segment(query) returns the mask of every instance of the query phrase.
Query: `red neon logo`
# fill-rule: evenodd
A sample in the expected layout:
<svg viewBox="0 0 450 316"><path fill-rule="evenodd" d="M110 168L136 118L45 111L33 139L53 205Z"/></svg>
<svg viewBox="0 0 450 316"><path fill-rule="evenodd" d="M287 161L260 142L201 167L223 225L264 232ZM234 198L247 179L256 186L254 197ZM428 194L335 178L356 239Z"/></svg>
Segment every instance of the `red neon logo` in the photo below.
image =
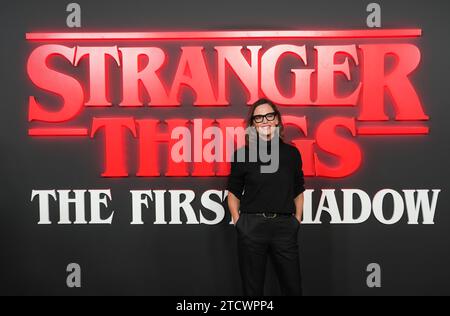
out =
<svg viewBox="0 0 450 316"><path fill-rule="evenodd" d="M124 177L129 175L125 149L132 136L138 140L139 159L136 175L146 177L159 176L159 143L167 143L169 150L177 142L169 136L176 127L189 125L190 120L179 118L165 120L168 132L160 132L160 120L149 110L150 117L138 118L128 114L111 118L107 115L95 115L90 126L71 126L86 108L122 108L122 114L137 108L174 108L181 106L183 95L188 91L194 94L194 107L222 108L230 105L230 93L228 85L230 78L238 78L249 105L261 97L268 97L286 109L327 108L333 115L318 123L313 138L309 138L310 123L306 116L284 115L284 125L300 130L305 137L291 141L302 153L304 175L309 176L344 177L356 172L362 163L362 151L354 138L361 135L404 135L429 134L429 128L418 123L429 119L410 78L419 65L421 57L419 48L404 39L421 37L421 29L398 30L286 31L232 31L117 33L28 33L25 38L34 43L46 42L33 49L28 59L27 70L30 79L39 89L59 96L62 101L57 110L49 108L35 96L29 96L29 136L74 136L95 137L101 129L105 136L105 168L102 177ZM225 162L193 162L193 173L188 173L188 164L171 161L170 156L165 176L225 176L229 174L229 164ZM109 90L111 63L121 72L121 102L113 107ZM243 118L202 119L202 130L214 125L219 126L226 135L226 128L244 126ZM53 60L75 69L84 64L88 72L88 81L49 66ZM180 40L195 41L195 45L180 44L181 55L177 61L170 57L161 42L176 43ZM338 159L338 163L333 165L322 162L317 153L318 149ZM298 66L291 68L289 73L281 73L279 68L288 58L295 59ZM335 114L340 107L357 109L355 116L339 116ZM176 69L171 79L161 74L171 63L175 63ZM395 114L391 119L386 113L386 97L391 103ZM291 78L289 91L279 85L283 76ZM201 44L207 41L219 42L211 50ZM342 45L322 43L326 40L343 40ZM386 71L388 58L394 58L394 64ZM347 137L339 136L338 129L346 130ZM304 40L315 41L314 45L303 44ZM227 45L219 45L221 40L227 40ZM129 46L130 42L140 45ZM388 39L385 44L379 40ZM160 45L152 45L155 40ZM243 144L238 138L238 146Z"/></svg>

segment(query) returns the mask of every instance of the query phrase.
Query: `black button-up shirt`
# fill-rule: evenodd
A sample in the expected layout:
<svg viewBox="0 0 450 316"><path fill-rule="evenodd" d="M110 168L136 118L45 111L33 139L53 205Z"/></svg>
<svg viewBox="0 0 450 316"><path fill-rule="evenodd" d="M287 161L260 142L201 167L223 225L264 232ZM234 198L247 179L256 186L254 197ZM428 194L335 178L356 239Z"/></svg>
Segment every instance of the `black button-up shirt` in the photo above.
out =
<svg viewBox="0 0 450 316"><path fill-rule="evenodd" d="M294 146L284 142L279 137L279 165L276 172L269 173L265 173L260 170L261 165L270 165L270 160L267 162L262 162L258 153L257 156L257 161L249 161L249 146L245 145L233 152L233 160L231 163L231 172L228 178L227 190L235 195L240 201L240 211L252 213L268 212L287 213L295 213L296 209L294 199L301 193L305 191L304 183L305 184L302 166L302 159L299 150ZM257 137L257 145L259 149L261 142L266 142L269 154L271 151L271 142ZM245 157L245 161L237 161L239 151Z"/></svg>

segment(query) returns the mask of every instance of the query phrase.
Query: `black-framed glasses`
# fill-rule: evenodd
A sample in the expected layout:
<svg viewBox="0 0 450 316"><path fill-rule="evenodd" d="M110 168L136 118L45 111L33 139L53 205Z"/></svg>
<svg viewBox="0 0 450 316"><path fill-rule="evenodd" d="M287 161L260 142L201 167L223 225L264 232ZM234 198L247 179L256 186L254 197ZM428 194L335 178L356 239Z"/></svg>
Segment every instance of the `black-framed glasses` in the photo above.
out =
<svg viewBox="0 0 450 316"><path fill-rule="evenodd" d="M260 123L264 121L264 117L265 117L267 121L273 121L277 115L277 112L271 112L264 115L253 115L252 118L253 119L255 123Z"/></svg>

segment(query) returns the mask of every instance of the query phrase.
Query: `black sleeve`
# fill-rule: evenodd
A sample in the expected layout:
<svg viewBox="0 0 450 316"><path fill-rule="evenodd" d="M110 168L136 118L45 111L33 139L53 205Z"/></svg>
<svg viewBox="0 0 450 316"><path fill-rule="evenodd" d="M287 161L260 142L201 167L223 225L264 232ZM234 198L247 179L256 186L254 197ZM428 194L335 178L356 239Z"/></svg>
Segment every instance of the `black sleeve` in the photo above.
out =
<svg viewBox="0 0 450 316"><path fill-rule="evenodd" d="M295 198L300 194L305 191L305 189L304 184L305 184L303 171L302 168L303 167L301 155L297 148L296 153L295 165L294 180L294 198Z"/></svg>
<svg viewBox="0 0 450 316"><path fill-rule="evenodd" d="M241 161L237 161L237 150L233 154L233 161L229 164L231 165L231 169L227 184L227 190L235 195L238 199L242 199L242 194L244 187L245 181L245 162Z"/></svg>

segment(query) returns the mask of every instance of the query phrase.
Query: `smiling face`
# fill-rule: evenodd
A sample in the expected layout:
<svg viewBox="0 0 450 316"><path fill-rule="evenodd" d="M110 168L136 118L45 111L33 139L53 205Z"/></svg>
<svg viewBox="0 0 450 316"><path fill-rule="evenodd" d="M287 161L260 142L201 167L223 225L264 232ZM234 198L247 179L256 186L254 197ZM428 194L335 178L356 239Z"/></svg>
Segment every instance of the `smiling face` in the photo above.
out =
<svg viewBox="0 0 450 316"><path fill-rule="evenodd" d="M253 123L259 135L268 139L270 139L274 136L275 130L279 122L278 120L278 116L272 107L268 104L261 104L255 108L253 115ZM273 115L268 114L273 112Z"/></svg>

